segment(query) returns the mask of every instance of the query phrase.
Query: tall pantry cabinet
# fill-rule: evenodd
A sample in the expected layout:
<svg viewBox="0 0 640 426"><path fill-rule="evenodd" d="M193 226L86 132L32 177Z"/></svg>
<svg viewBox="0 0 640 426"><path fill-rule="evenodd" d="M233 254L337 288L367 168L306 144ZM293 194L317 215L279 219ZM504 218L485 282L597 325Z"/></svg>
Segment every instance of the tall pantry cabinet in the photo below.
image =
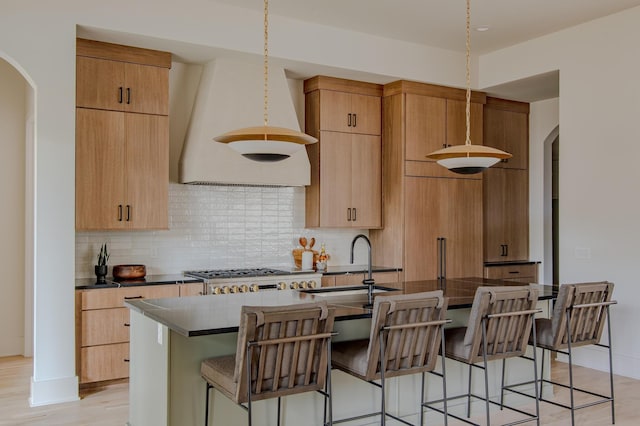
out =
<svg viewBox="0 0 640 426"><path fill-rule="evenodd" d="M381 102L382 86L375 84L322 76L318 76L304 81L305 101L305 131L320 140L317 144L308 145L307 149L311 166L311 184L306 189L306 227L318 227L371 229L382 227L381 201L382 169L381 127Z"/></svg>
<svg viewBox="0 0 640 426"><path fill-rule="evenodd" d="M76 81L76 230L168 229L169 113L168 93L171 53L130 47L81 39L77 39Z"/></svg>
<svg viewBox="0 0 640 426"><path fill-rule="evenodd" d="M465 90L404 81L398 81L384 86L383 107L383 206L384 229L370 231L373 248L373 261L377 264L403 267L405 281L444 278L482 276L482 175L460 175L450 172L424 156L444 146L464 143L466 127L465 116ZM482 144L483 105L486 98L484 93L472 92L471 131L473 144Z"/></svg>
<svg viewBox="0 0 640 426"><path fill-rule="evenodd" d="M528 159L529 104L527 103L488 97L484 112L484 136L485 144L511 153L513 157L503 161L484 172L483 190L484 194L484 262L508 262L529 260L529 214Z"/></svg>

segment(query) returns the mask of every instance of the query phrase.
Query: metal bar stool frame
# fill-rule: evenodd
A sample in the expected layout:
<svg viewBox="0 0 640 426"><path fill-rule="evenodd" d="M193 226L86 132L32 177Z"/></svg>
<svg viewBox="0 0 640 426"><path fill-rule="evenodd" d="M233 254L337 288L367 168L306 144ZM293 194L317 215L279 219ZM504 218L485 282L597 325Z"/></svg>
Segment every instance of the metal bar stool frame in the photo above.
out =
<svg viewBox="0 0 640 426"><path fill-rule="evenodd" d="M451 323L451 320L442 318L437 320L425 321L401 324L385 325L379 328L377 332L378 337L380 376L379 383L373 380L367 380L360 376L355 376L380 389L381 389L380 401L381 411L354 416L333 421L334 424L363 419L374 416L380 416L380 425L385 426L387 417L409 426L414 424L386 411L386 378L385 373L388 360L387 342L391 333L399 331L403 334L413 329L415 339L420 328L437 327L440 341L440 351L445 351L444 325ZM438 373L433 369L421 372L420 426L424 426L425 390L425 373L428 372L442 378L443 395L446 399L446 380L445 357L441 357L442 372ZM410 300L410 296L393 296L389 297L380 297L376 298L377 303L385 303L385 299ZM446 300L440 291L417 294L411 296L439 296L441 300ZM393 378L414 373L391 374ZM446 408L446 403L444 409L444 424L447 425ZM444 302L444 308L440 313L441 318L446 311L446 302ZM350 374L345 368L336 367ZM389 310L388 315L394 311L394 307ZM427 351L424 356L431 356ZM442 305L437 307L442 310ZM426 341L424 346L429 346ZM391 301L392 307L395 302ZM374 321L376 320L374 313Z"/></svg>
<svg viewBox="0 0 640 426"><path fill-rule="evenodd" d="M254 351L263 350L268 346L293 344L298 345L306 342L313 346L316 342L321 345L326 344L326 359L324 389L316 389L324 398L324 426L333 426L332 415L331 377L330 371L331 367L331 339L337 332L325 332L259 340L248 340L245 347L246 365L246 403L238 402L232 398L237 405L244 409L247 413L248 426L252 426L253 419L252 410L253 396L258 395L252 391L252 367L255 367L253 360ZM206 386L205 426L209 425L209 410L210 392L212 388L216 388L203 373ZM284 308L291 310L300 310L316 308L320 306L326 316L327 308L326 301L315 304L290 305ZM281 397L286 395L277 396L277 426L281 425ZM246 310L253 311L261 307L243 307L243 316ZM309 360L312 355L312 348L309 348ZM333 325L333 315L331 313L330 324ZM278 311L274 308L264 308L273 311ZM203 365L208 361L204 360ZM258 311L258 316L262 315Z"/></svg>
<svg viewBox="0 0 640 426"><path fill-rule="evenodd" d="M530 413L515 407L505 405L502 399L499 403L490 399L489 394L488 360L488 323L492 320L503 318L522 316L527 318L531 323L531 335L534 342L536 341L536 332L534 324L534 315L543 311L537 308L523 310L483 315L481 323L482 341L482 365L472 362L467 362L454 358L453 359L462 363L467 363L469 367L468 384L467 393L443 399L429 401L424 404L427 407L463 422L469 424L476 426L480 426L480 424L469 420L471 407L471 397L485 401L486 424L488 426L491 424L490 412L490 404L499 405L501 410L505 408L527 416L525 418L502 425L507 426L519 424L535 420L537 425L540 426L540 420L538 399L536 397L536 410L535 414ZM461 417L445 410L441 410L433 405L461 398L467 398L467 418ZM473 394L471 390L473 366L484 371L484 384L485 396ZM535 361L533 371L534 379L537 383L537 370ZM503 358L503 366L502 370L504 374L506 358ZM535 350L533 355L534 361L536 357Z"/></svg>
<svg viewBox="0 0 640 426"><path fill-rule="evenodd" d="M599 302L571 304L564 310L565 322L565 331L567 338L567 350L556 349L546 346L538 346L536 342L532 342L535 354L535 348L540 347L542 351L542 362L540 379L536 380L536 394L539 400L571 411L571 424L575 425L575 410L611 402L611 414L612 424L615 424L615 397L614 390L611 336L610 313L610 306L616 304L618 301L606 300ZM583 310L596 308L606 310L607 344L598 342L592 344L601 347L606 348L609 356L609 373L610 395L605 395L592 391L574 386L571 331L574 315L580 316ZM544 368L545 350L566 355L568 359L569 373L569 385L555 381L544 379ZM543 398L543 383L559 386L570 390L570 405ZM533 397L528 393L513 388L534 383L529 381L505 386L504 371L503 369L501 402L503 399L505 390L524 396ZM593 401L578 405L575 404L574 391L584 393L601 399ZM535 362L531 357L523 357Z"/></svg>

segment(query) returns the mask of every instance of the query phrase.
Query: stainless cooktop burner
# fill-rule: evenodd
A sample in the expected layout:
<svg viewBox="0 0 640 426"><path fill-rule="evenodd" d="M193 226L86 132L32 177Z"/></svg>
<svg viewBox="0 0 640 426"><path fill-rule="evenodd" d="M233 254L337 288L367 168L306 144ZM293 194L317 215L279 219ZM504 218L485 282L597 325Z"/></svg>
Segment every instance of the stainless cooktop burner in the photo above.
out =
<svg viewBox="0 0 640 426"><path fill-rule="evenodd" d="M185 275L203 279L241 278L258 277L262 276L291 275L290 271L279 270L268 268L248 268L244 269L209 270L184 271Z"/></svg>

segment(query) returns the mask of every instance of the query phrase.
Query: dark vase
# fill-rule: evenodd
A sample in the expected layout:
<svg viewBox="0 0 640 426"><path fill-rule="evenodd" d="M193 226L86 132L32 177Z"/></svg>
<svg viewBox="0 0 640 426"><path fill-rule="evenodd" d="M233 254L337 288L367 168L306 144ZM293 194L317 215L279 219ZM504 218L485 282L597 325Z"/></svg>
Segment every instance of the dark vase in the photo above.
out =
<svg viewBox="0 0 640 426"><path fill-rule="evenodd" d="M95 273L97 278L97 280L96 284L106 284L106 277L108 268L107 265L95 265L94 268Z"/></svg>

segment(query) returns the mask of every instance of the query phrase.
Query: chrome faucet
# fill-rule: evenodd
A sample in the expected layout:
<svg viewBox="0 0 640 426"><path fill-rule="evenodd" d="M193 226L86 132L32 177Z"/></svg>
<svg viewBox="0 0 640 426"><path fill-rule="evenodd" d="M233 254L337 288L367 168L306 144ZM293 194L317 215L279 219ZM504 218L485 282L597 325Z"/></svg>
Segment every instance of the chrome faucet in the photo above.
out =
<svg viewBox="0 0 640 426"><path fill-rule="evenodd" d="M363 280L363 284L368 286L368 304L372 305L373 294L374 280L372 277L372 250L371 243L367 236L360 234L355 236L351 244L350 259L350 263L353 264L354 262L354 247L357 240L361 238L364 239L367 244L368 248L368 279Z"/></svg>

